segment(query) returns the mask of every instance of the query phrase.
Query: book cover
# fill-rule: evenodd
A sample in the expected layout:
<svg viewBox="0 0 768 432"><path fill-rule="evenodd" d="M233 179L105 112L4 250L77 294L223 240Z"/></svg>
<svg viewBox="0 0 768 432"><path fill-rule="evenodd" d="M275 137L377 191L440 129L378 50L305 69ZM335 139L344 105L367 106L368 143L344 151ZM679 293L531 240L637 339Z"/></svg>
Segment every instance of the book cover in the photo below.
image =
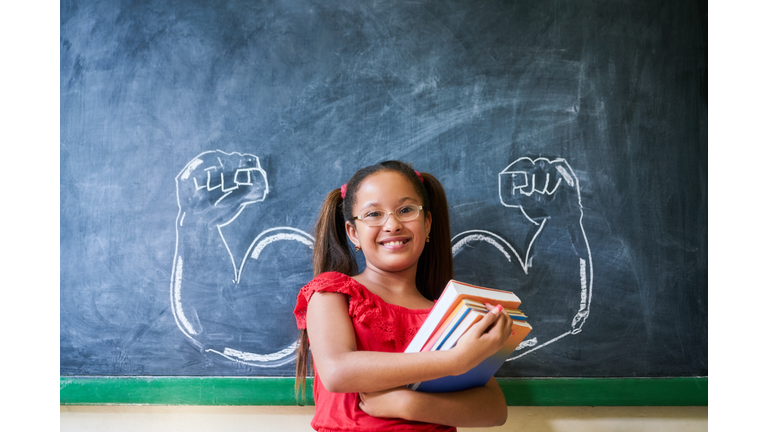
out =
<svg viewBox="0 0 768 432"><path fill-rule="evenodd" d="M487 312L479 311L481 310L470 309L460 323L455 326L450 333L443 337L440 345L433 348L436 350L447 350L452 348L457 344L458 340L471 326L484 317Z"/></svg>
<svg viewBox="0 0 768 432"><path fill-rule="evenodd" d="M434 347L438 340L446 331L450 326L456 322L456 320L462 318L459 311L462 311L463 306L464 305L460 303L451 313L447 315L443 323L439 327L432 335L427 342L421 349L421 351L425 351L430 350ZM457 314L459 315L457 318Z"/></svg>
<svg viewBox="0 0 768 432"><path fill-rule="evenodd" d="M468 314L472 311L472 307L467 303L469 299L463 299L457 306L452 314L452 318L446 321L433 335L430 340L420 351L439 350L445 341L464 320Z"/></svg>

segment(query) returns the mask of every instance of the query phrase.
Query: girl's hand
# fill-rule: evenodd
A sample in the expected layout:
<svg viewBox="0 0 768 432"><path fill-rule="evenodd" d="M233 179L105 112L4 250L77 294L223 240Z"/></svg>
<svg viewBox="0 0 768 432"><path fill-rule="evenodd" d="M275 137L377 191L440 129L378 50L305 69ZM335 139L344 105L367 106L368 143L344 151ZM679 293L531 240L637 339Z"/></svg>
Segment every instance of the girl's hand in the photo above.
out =
<svg viewBox="0 0 768 432"><path fill-rule="evenodd" d="M472 326L458 341L456 347L449 351L454 351L458 357L460 364L464 365L467 372L484 360L497 352L512 334L512 319L504 312L501 305L493 306L486 303L486 306L490 312L486 314L483 318Z"/></svg>
<svg viewBox="0 0 768 432"><path fill-rule="evenodd" d="M377 392L359 393L360 399L359 407L363 412L374 417L381 418L402 418L409 405L409 397L413 395L413 391L404 386Z"/></svg>

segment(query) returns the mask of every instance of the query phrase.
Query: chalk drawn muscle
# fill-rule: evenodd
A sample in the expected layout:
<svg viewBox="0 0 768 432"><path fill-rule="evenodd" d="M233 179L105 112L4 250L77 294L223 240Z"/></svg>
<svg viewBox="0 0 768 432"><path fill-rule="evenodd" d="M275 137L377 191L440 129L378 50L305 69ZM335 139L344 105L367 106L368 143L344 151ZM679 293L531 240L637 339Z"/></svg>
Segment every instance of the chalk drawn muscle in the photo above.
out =
<svg viewBox="0 0 768 432"><path fill-rule="evenodd" d="M315 240L303 230L287 227L268 228L248 241L247 234L254 224L250 219L237 222L248 206L265 200L269 191L267 176L255 155L216 150L202 153L190 161L176 177L177 199L179 210L176 223L176 243L170 289L172 310L179 328L201 351L221 356L233 361L257 367L279 367L295 360L296 336L285 316L290 318L298 286L291 288L299 282L282 280L278 272L248 273L249 266L256 268L261 260L280 260L280 254L294 248L311 249Z"/></svg>
<svg viewBox="0 0 768 432"><path fill-rule="evenodd" d="M517 247L499 234L483 230L469 230L456 235L452 240L457 268L461 268L468 254L479 245L485 245L484 253L501 254L501 260L509 263L510 274L521 271L523 275L516 280L528 282L510 288L523 299L524 305L551 303L559 307L536 307L540 314L530 316L534 330L508 361L516 359L569 335L578 334L589 314L592 295L593 270L591 252L582 221L583 213L579 181L569 164L562 158L555 159L522 157L509 165L498 175L498 188L500 203L515 212L508 221L515 228L506 233L507 238L518 237ZM562 255L569 255L573 258L551 263L535 261L535 245L547 230L558 233L548 237L547 249L559 248L558 261ZM565 287L540 287L541 275L535 273L547 271L540 268L546 264L567 275ZM508 286L509 274L496 275L499 287ZM567 320L568 324L564 330L559 323ZM569 317L556 315L570 312ZM546 316L551 309L552 316ZM535 297L550 296L545 299Z"/></svg>

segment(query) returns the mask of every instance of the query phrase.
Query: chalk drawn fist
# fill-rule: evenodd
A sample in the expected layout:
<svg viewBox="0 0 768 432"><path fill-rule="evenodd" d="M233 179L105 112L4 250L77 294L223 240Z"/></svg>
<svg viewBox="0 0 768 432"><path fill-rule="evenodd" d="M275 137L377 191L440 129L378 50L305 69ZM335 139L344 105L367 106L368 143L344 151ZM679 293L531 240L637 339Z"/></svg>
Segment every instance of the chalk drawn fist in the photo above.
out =
<svg viewBox="0 0 768 432"><path fill-rule="evenodd" d="M217 150L202 153L188 163L176 178L179 204L181 210L187 218L205 218L209 223L221 225L235 217L247 205L264 200L269 190L266 174L262 169L257 157L250 154L228 153Z"/></svg>
<svg viewBox="0 0 768 432"><path fill-rule="evenodd" d="M546 218L555 218L560 216L579 215L581 206L578 194L578 180L573 171L564 159L556 159L551 161L545 158L532 159L525 156L517 160L505 168L499 175L499 199L504 206L519 208L526 217L533 223L537 223Z"/></svg>

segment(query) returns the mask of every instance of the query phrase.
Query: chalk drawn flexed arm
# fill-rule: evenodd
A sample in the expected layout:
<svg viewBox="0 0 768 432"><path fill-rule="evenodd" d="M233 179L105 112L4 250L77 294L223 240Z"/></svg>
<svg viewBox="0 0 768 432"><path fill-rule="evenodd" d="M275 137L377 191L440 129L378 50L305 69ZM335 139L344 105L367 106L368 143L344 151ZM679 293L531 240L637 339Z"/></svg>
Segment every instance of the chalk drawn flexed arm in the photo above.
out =
<svg viewBox="0 0 768 432"><path fill-rule="evenodd" d="M293 303L285 299L294 299L301 285L284 276L282 264L289 266L313 248L314 239L304 231L290 227L271 227L254 236L263 222L244 209L250 205L264 201L269 190L266 174L255 155L217 151L203 152L188 162L176 177L177 202L179 210L176 222L176 242L171 279L171 308L178 327L205 355L218 360L226 359L243 365L269 368L284 367L296 358L296 331L294 326L286 325L286 316L292 318ZM289 272L302 281L307 280L299 269ZM286 252L291 254L292 260L280 260ZM262 296L265 286L270 289L267 296ZM274 271L262 272L267 267ZM308 261L305 268L312 269Z"/></svg>
<svg viewBox="0 0 768 432"><path fill-rule="evenodd" d="M172 275L171 292L172 309L178 325L183 332L199 345L205 331L198 308L202 307L207 310L212 310L205 303L217 303L206 287L219 282L215 279L204 281L211 253L205 250L221 243L227 253L234 276L227 279L236 281L238 265L220 229L234 220L247 205L264 200L268 190L267 178L256 156L237 153L227 153L217 150L202 153L190 161L176 177L177 198L179 209L176 224L176 244Z"/></svg>
<svg viewBox="0 0 768 432"><path fill-rule="evenodd" d="M579 257L579 275L581 290L579 310L572 320L572 334L579 333L589 312L592 288L592 261L589 246L582 222L583 212L578 178L565 159L559 158L552 160L545 158L534 159L523 157L506 167L499 175L499 199L505 207L516 208L534 225L536 231L528 246L528 251L546 224L556 224L563 227L569 231L572 248ZM525 266L530 266L526 253Z"/></svg>

